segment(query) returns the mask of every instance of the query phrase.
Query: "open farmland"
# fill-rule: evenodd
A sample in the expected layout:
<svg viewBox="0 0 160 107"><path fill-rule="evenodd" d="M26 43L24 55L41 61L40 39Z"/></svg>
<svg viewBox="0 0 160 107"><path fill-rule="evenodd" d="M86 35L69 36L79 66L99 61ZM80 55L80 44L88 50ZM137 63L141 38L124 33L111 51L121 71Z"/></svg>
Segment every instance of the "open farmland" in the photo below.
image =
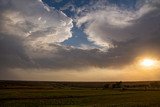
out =
<svg viewBox="0 0 160 107"><path fill-rule="evenodd" d="M119 82L39 82L19 81L1 81L0 84L1 89L0 90L0 107L60 107L58 106L65 107L131 107L159 107L160 105L160 92L158 86L156 87L147 87L147 86L152 83L148 82L122 82L123 88L120 88L106 87L106 84L115 84ZM129 88L126 88L123 86L127 86ZM157 85L160 82L156 82ZM151 82L154 83L155 85L155 82Z"/></svg>

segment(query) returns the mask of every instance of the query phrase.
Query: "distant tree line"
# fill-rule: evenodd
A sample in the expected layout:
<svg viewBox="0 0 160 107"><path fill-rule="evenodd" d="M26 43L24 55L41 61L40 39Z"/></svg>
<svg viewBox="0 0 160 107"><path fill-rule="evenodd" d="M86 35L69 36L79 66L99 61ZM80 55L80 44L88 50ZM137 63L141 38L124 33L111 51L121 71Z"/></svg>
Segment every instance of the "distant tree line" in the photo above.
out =
<svg viewBox="0 0 160 107"><path fill-rule="evenodd" d="M151 89L160 89L160 82L151 82L147 84L135 84L137 83L133 84L126 84L121 81L120 82L110 83L108 83L104 84L103 89L124 89L122 90L132 88L138 88Z"/></svg>
<svg viewBox="0 0 160 107"><path fill-rule="evenodd" d="M123 86L122 81L118 82L112 84L108 84L106 83L103 88L103 89L112 88L110 89L119 88L123 88Z"/></svg>

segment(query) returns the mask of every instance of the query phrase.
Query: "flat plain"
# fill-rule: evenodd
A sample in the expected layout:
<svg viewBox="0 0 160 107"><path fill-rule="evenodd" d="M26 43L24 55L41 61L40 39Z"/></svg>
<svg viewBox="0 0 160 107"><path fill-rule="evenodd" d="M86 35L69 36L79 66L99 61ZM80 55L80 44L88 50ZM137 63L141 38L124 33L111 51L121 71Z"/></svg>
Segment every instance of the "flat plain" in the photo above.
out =
<svg viewBox="0 0 160 107"><path fill-rule="evenodd" d="M160 95L159 84L160 82L106 82L53 82L33 81L0 81L0 107L160 107Z"/></svg>

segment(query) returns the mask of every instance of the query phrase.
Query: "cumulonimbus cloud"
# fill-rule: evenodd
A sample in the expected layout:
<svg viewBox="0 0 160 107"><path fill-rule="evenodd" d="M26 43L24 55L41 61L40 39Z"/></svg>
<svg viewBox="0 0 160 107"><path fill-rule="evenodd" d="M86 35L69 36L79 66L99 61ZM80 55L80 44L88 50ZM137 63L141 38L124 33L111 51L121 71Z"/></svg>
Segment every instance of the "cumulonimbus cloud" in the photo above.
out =
<svg viewBox="0 0 160 107"><path fill-rule="evenodd" d="M61 11L56 10L53 8L49 7L40 0L1 0L0 3L0 19L1 17L0 24L0 45L1 43L0 49L1 47L0 55L1 61L1 66L0 68L13 67L21 67L31 65L34 63L31 63L32 57L43 57L44 54L52 53L51 51L57 47L51 46L49 45L52 44L58 44L71 37L72 37L72 33L71 30L73 26L72 21L72 19L68 17Z"/></svg>
<svg viewBox="0 0 160 107"><path fill-rule="evenodd" d="M150 50L156 51L156 53L160 53L159 45L160 35L159 27L160 21L160 14L160 10L157 5L159 3L153 4L155 3L149 4L145 3L138 8L138 10L130 11L126 10L122 11L117 7L104 7L105 10L96 10L88 11L85 15L81 16L77 19L77 25L82 26L84 25L84 30L87 35L89 40L94 41L96 45L99 45L103 47L107 47L108 51L101 51L101 48L97 49L81 49L66 46L59 44L65 40L66 40L72 36L71 28L73 27L72 23L72 19L68 17L62 12L51 8L46 5L40 1L34 0L1 0L0 7L0 18L1 16L0 25L0 69L15 68L28 68L32 69L41 68L41 69L46 68L53 69L53 71L56 69L75 69L91 67L97 67L101 68L106 67L115 67L113 68L124 66L132 62L134 59L141 51ZM110 48L110 45L114 45L114 48ZM26 3L28 6L26 7Z"/></svg>
<svg viewBox="0 0 160 107"><path fill-rule="evenodd" d="M68 17L62 12L49 7L39 0L1 0L1 5L0 3L1 9L1 32L6 34L18 36L21 38L23 38L26 44L28 45L28 44L34 48L39 48L43 45L45 45L49 43L59 43L64 41L71 37L72 37L71 27L72 28L73 27L72 20L72 19ZM27 7L26 5L27 3Z"/></svg>
<svg viewBox="0 0 160 107"><path fill-rule="evenodd" d="M115 44L112 44L112 41L116 41L121 42L119 41L124 41L138 37L145 37L152 36L152 31L153 33L155 29L158 29L159 15L157 14L159 11L159 2L155 0L151 1L148 1L138 2L136 8L131 10L124 9L120 7L111 5L102 5L102 3L100 8L99 4L97 4L92 7L97 7L97 10L93 9L87 8L78 13L83 15L78 16L76 20L78 28L79 27L84 26L84 32L88 35L88 39L98 45L102 46L103 47L110 48ZM88 12L86 12L87 10L88 9Z"/></svg>

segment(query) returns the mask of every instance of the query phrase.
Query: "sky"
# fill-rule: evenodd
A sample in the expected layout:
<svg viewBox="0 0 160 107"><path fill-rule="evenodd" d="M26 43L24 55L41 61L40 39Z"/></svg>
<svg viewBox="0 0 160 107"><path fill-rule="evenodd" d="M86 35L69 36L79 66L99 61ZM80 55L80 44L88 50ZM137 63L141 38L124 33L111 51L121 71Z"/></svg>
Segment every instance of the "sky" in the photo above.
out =
<svg viewBox="0 0 160 107"><path fill-rule="evenodd" d="M160 80L160 0L0 0L0 75L0 80L23 80L46 81L141 81ZM144 64L148 63L153 65L152 66ZM146 62L151 60L153 62Z"/></svg>

